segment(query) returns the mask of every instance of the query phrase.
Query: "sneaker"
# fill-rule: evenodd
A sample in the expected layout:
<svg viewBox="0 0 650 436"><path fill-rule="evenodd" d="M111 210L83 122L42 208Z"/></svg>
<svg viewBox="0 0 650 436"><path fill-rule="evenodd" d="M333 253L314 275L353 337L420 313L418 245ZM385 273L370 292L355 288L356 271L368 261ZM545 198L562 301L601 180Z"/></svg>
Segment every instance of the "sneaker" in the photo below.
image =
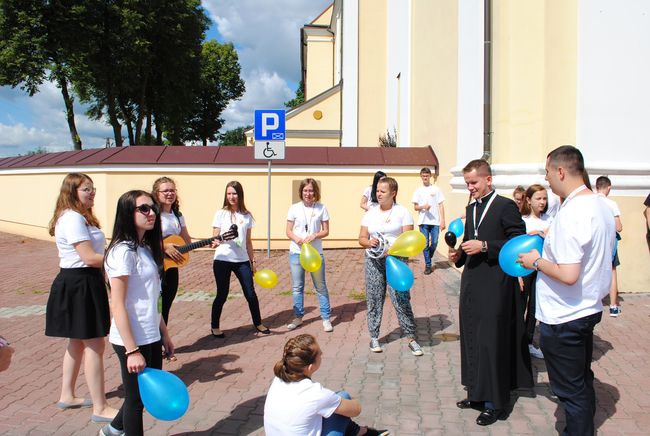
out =
<svg viewBox="0 0 650 436"><path fill-rule="evenodd" d="M426 266L424 272L425 275L428 275L432 273L432 269L431 266Z"/></svg>
<svg viewBox="0 0 650 436"><path fill-rule="evenodd" d="M414 356L422 356L423 352L419 344L414 340L413 340L409 342L408 346Z"/></svg>
<svg viewBox="0 0 650 436"><path fill-rule="evenodd" d="M611 317L617 317L620 315L622 311L620 307L618 306L610 306L609 310L610 316Z"/></svg>
<svg viewBox="0 0 650 436"><path fill-rule="evenodd" d="M370 343L370 349L372 352L379 353L383 351L379 343L379 340L376 338L371 338Z"/></svg>
<svg viewBox="0 0 650 436"><path fill-rule="evenodd" d="M544 356L541 350L533 345L534 344L529 344L528 346L530 355L533 357L540 359L544 359Z"/></svg>
<svg viewBox="0 0 650 436"><path fill-rule="evenodd" d="M109 424L105 424L99 431L99 435L102 436L120 436L124 435L124 431L118 430L113 427Z"/></svg>
<svg viewBox="0 0 650 436"><path fill-rule="evenodd" d="M297 317L293 319L291 323L287 325L287 329L289 330L293 330L295 329L302 324L302 318L299 318Z"/></svg>
<svg viewBox="0 0 650 436"><path fill-rule="evenodd" d="M333 327L330 321L328 320L324 320L323 323L323 328L325 332L331 332L333 331Z"/></svg>

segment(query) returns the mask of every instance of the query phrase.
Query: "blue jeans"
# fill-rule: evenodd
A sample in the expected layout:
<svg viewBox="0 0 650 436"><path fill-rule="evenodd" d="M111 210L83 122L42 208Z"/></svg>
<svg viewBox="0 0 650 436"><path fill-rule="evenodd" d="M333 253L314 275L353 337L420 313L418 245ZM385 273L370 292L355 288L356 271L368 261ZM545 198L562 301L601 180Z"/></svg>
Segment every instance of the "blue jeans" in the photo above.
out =
<svg viewBox="0 0 650 436"><path fill-rule="evenodd" d="M343 436L346 434L356 434L360 429L358 425L348 417L347 417L333 413L331 416L322 420L322 436ZM351 396L345 391L339 391L335 393L345 399L350 400Z"/></svg>
<svg viewBox="0 0 650 436"><path fill-rule="evenodd" d="M426 240L426 244L423 252L425 260L425 267L431 267L434 254L438 243L439 231L439 226L431 224L420 224L419 227L420 232L425 236Z"/></svg>
<svg viewBox="0 0 650 436"><path fill-rule="evenodd" d="M300 263L300 254L296 253L289 253L289 260L292 279L293 308L295 317L302 318L304 315L304 299L305 271ZM325 278L325 259L321 254L322 263L321 267L318 271L310 273L312 281L317 293L320 307L321 316L323 320L330 320L330 305L328 291Z"/></svg>
<svg viewBox="0 0 650 436"><path fill-rule="evenodd" d="M602 311L598 313L557 325L551 325L540 322L540 343L547 369L551 389L564 405L566 417L566 425L563 434L574 436L594 436L595 393L593 385L594 375L591 366L593 347L593 330L596 324L601 321Z"/></svg>

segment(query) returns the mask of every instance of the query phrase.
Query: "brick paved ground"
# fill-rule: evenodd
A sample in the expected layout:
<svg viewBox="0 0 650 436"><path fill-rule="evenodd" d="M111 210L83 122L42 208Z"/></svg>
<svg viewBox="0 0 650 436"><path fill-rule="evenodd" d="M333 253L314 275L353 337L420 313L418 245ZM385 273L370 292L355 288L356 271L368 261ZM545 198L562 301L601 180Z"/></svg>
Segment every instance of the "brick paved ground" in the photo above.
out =
<svg viewBox="0 0 650 436"><path fill-rule="evenodd" d="M464 396L460 381L457 311L459 272L442 266L431 276L422 276L422 260L412 262L416 280L412 293L418 338L426 354L416 359L399 340L399 330L390 302L386 307L382 329L384 354L369 353L363 296L362 253L359 249L326 251L328 282L333 310L334 333L323 333L314 294L307 296L305 323L298 331L316 335L324 352L323 366L314 377L330 389L345 388L361 400L364 411L357 421L390 430L396 435L524 434L547 435L562 427L563 413L550 394L543 361L534 361L536 386L533 392L521 392L508 419L483 429L475 424L476 412L456 409L454 402ZM265 393L271 381L273 364L280 356L282 346L290 335L283 326L291 319L290 283L286 252L273 252L269 260L264 251L257 254L262 266L272 268L279 276L279 285L271 290L257 289L265 322L274 332L269 336L256 336L238 285L233 285L233 295L225 306L222 323L226 339L213 339L209 334L209 311L214 290L210 252L194 252L190 265L181 271L181 295L172 309L170 330L178 350L178 361L165 366L188 384L192 404L184 417L174 422L157 421L145 414L145 429L150 434L262 434ZM54 407L60 388L60 367L65 341L44 337L44 306L50 284L58 269L55 244L0 233L0 333L12 342L15 352L9 369L0 373L0 434L21 435L96 435L100 425L90 422L90 409L62 411ZM623 315L617 320L606 316L596 330L594 365L598 403L596 421L600 435L647 434L650 423L650 373L648 369L650 342L650 295L624 295ZM108 396L112 406L120 407L122 395L118 362L111 350L105 358ZM87 396L87 389L81 376L78 394Z"/></svg>

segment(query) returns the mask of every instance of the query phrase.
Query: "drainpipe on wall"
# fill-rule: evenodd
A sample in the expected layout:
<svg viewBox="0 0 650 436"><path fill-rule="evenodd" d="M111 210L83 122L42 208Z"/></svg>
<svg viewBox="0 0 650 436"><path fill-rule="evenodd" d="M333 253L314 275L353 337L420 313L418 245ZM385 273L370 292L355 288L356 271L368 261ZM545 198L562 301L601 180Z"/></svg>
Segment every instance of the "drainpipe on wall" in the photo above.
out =
<svg viewBox="0 0 650 436"><path fill-rule="evenodd" d="M491 163L492 153L492 128L491 130L492 95L491 89L492 81L492 0L484 0L484 108L483 112L484 116L483 149L483 154L482 158Z"/></svg>

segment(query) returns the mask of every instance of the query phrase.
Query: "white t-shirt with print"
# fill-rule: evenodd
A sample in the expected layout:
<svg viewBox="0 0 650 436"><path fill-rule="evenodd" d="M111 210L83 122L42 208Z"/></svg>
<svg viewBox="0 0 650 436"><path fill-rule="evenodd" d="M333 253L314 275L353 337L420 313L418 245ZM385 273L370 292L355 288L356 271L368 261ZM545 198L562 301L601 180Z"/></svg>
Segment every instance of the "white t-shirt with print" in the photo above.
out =
<svg viewBox="0 0 650 436"><path fill-rule="evenodd" d="M165 238L171 235L180 235L183 227L186 227L185 220L183 216L178 217L172 212L160 212L162 232L162 237Z"/></svg>
<svg viewBox="0 0 650 436"><path fill-rule="evenodd" d="M401 233L404 226L413 225L413 219L409 211L404 207L395 203L389 211L383 211L380 207L372 208L365 213L362 219L361 226L368 228L370 238L376 238L380 232L384 237L389 247Z"/></svg>
<svg viewBox="0 0 650 436"><path fill-rule="evenodd" d="M215 249L214 260L233 262L244 262L249 261L249 256L246 246L247 235L251 228L255 226L251 214L232 213L224 209L220 209L215 214L212 225L213 228L219 228L222 235L228 231L233 224L237 224L238 237L232 240L224 241Z"/></svg>
<svg viewBox="0 0 650 436"><path fill-rule="evenodd" d="M157 266L148 247L139 246L134 250L127 242L120 242L111 248L104 263L106 273L109 278L128 276L128 284L125 301L126 310L128 315L132 333L138 346L150 344L160 340L160 315L157 310L157 304L161 291L161 284ZM111 324L109 335L109 343L124 346L122 338L113 318Z"/></svg>
<svg viewBox="0 0 650 436"><path fill-rule="evenodd" d="M542 257L556 264L580 264L580 274L575 284L567 285L553 279L541 272L538 272L536 284L537 297L536 308L536 318L547 324L556 325L584 317L602 311L603 307L601 301L604 296L608 294L612 275L612 259L615 240L615 228L614 219L603 199L595 194L576 196L565 201L552 222L544 243Z"/></svg>
<svg viewBox="0 0 650 436"><path fill-rule="evenodd" d="M288 210L287 221L292 221L293 225L292 232L302 238L306 237L309 234L314 234L322 230L322 223L330 220L327 209L323 204L318 202L314 203L312 207L305 206L302 201L292 205ZM322 240L319 238L313 240L310 244L321 254L323 253L322 244ZM290 253L301 253L301 247L295 241L291 240L290 245Z"/></svg>
<svg viewBox="0 0 650 436"><path fill-rule="evenodd" d="M94 226L90 226L82 215L75 211L68 209L63 212L58 219L55 226L55 239L60 259L59 264L60 268L75 268L88 267L83 261L73 245L83 241L90 241L93 249L97 253L103 254L105 246L105 235L101 230Z"/></svg>
<svg viewBox="0 0 650 436"><path fill-rule="evenodd" d="M307 378L297 382L287 383L275 376L267 395L264 410L264 428L266 436L320 436L322 429L322 419L330 417L341 403L342 398L334 392Z"/></svg>
<svg viewBox="0 0 650 436"><path fill-rule="evenodd" d="M550 226L550 225L553 220L550 216L545 213L541 213L540 218L538 218L533 215L521 216L526 225L526 232L529 233L536 230L546 232Z"/></svg>
<svg viewBox="0 0 650 436"><path fill-rule="evenodd" d="M413 195L412 202L419 206L430 205L429 210L422 209L418 211L418 225L426 224L427 225L440 225L440 217L439 206L444 200L444 196L441 190L436 186L430 184L429 186L420 186Z"/></svg>

